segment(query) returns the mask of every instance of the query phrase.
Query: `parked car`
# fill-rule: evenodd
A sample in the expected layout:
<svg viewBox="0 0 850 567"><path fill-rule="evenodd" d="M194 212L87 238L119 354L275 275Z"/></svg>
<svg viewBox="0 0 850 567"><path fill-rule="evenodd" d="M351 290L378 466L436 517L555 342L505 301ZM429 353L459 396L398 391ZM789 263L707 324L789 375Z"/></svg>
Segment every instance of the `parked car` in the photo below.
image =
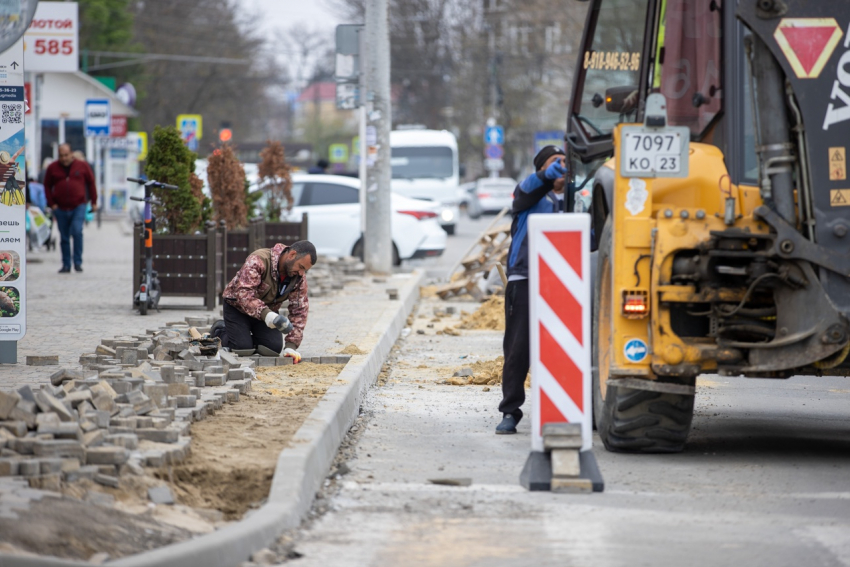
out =
<svg viewBox="0 0 850 567"><path fill-rule="evenodd" d="M476 183L476 193L479 201L484 212L489 213L497 213L506 207L511 208L513 199L513 192L517 184L516 180L509 178L481 178Z"/></svg>
<svg viewBox="0 0 850 567"><path fill-rule="evenodd" d="M476 182L469 182L461 185L459 189L461 202L460 203L461 209L465 210L470 219L477 219L481 217L483 210L476 192Z"/></svg>
<svg viewBox="0 0 850 567"><path fill-rule="evenodd" d="M286 220L299 221L304 213L308 214L308 238L316 247L320 255L341 257L350 255L362 257L361 208L359 199L360 191L360 179L343 176L314 174L292 174L293 209L284 215ZM403 260L439 256L444 252L447 236L438 221L439 203L407 198L391 192L392 208L391 228L393 243L393 261L396 266ZM264 209L267 198L265 194L258 205Z"/></svg>

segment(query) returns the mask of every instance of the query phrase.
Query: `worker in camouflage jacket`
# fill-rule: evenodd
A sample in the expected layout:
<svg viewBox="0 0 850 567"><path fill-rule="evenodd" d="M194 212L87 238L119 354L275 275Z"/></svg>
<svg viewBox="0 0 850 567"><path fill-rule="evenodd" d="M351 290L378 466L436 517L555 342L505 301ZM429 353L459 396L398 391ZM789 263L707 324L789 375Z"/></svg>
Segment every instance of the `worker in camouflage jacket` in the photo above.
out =
<svg viewBox="0 0 850 567"><path fill-rule="evenodd" d="M272 248L259 249L251 254L223 292L223 319L214 323L210 334L221 339L223 346L234 350L267 349L273 354L293 358L295 363L300 362L301 357L297 350L301 343L309 309L306 273L316 262L316 250L313 244L307 241L299 241L288 247L278 243ZM288 299L288 317L279 313L280 305Z"/></svg>

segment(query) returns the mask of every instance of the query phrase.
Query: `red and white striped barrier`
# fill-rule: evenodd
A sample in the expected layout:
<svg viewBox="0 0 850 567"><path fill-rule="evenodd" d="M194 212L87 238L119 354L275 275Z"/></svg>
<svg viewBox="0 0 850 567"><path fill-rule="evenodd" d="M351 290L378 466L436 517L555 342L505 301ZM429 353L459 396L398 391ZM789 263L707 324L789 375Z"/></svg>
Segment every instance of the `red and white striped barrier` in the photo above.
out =
<svg viewBox="0 0 850 567"><path fill-rule="evenodd" d="M530 260L529 282L532 392L533 413L532 418L532 451L543 451L542 427L546 422L582 423L582 450L591 449L592 440L591 357L590 319L592 307L590 301L590 217L586 213L566 214L530 214L528 232Z"/></svg>

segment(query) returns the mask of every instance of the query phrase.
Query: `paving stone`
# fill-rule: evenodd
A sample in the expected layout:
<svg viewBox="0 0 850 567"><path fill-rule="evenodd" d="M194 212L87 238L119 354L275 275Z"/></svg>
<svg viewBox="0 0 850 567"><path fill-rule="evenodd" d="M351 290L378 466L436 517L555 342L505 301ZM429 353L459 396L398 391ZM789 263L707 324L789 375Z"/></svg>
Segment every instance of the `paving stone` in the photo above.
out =
<svg viewBox="0 0 850 567"><path fill-rule="evenodd" d="M83 444L87 447L93 447L101 444L106 439L107 435L104 429L96 429L84 434L82 440Z"/></svg>
<svg viewBox="0 0 850 567"><path fill-rule="evenodd" d="M59 400L56 397L44 390L41 390L35 394L35 400L41 411L48 412L53 412L57 414L62 421L75 421L69 409Z"/></svg>
<svg viewBox="0 0 850 567"><path fill-rule="evenodd" d="M25 438L15 438L7 443L8 447L17 453L23 455L30 455L34 453L34 444L38 440L30 436Z"/></svg>
<svg viewBox="0 0 850 567"><path fill-rule="evenodd" d="M142 428L134 430L140 440L146 440L164 443L173 443L177 441L179 437L178 431L171 429Z"/></svg>
<svg viewBox="0 0 850 567"><path fill-rule="evenodd" d="M20 404L12 409L8 417L12 421L23 421L30 429L35 427L37 415L33 411L29 411L20 406Z"/></svg>
<svg viewBox="0 0 850 567"><path fill-rule="evenodd" d="M91 401L92 397L92 393L89 389L68 393L63 399L63 403L70 403L72 407L78 407L81 403Z"/></svg>
<svg viewBox="0 0 850 567"><path fill-rule="evenodd" d="M569 436L581 436L582 432L580 423L547 423L543 425L542 434L544 437L548 435Z"/></svg>
<svg viewBox="0 0 850 567"><path fill-rule="evenodd" d="M18 475L18 465L19 461L15 459L11 458L0 458L0 477L5 476L14 476Z"/></svg>
<svg viewBox="0 0 850 567"><path fill-rule="evenodd" d="M63 473L75 471L79 469L81 465L79 459L73 458L63 458L61 470Z"/></svg>
<svg viewBox="0 0 850 567"><path fill-rule="evenodd" d="M293 358L289 357L278 357L275 359L275 363L277 366L281 366L292 365L294 361Z"/></svg>
<svg viewBox="0 0 850 567"><path fill-rule="evenodd" d="M228 403L234 403L239 401L239 389L230 389L226 391L226 399Z"/></svg>
<svg viewBox="0 0 850 567"><path fill-rule="evenodd" d="M94 475L93 481L97 483L106 486L114 488L119 488L119 479L118 477L100 473Z"/></svg>
<svg viewBox="0 0 850 567"><path fill-rule="evenodd" d="M321 356L320 359L320 363L323 364L335 364L336 360L335 356Z"/></svg>
<svg viewBox="0 0 850 567"><path fill-rule="evenodd" d="M148 497L154 504L168 504L166 505L174 504L173 496L170 490L167 486L158 486L156 487L152 487L148 489Z"/></svg>
<svg viewBox="0 0 850 567"><path fill-rule="evenodd" d="M223 386L226 382L226 375L222 373L207 373L205 376L205 386L209 387L212 386Z"/></svg>
<svg viewBox="0 0 850 567"><path fill-rule="evenodd" d="M75 470L63 472L63 477L66 482L76 482L83 479L93 480L94 475L98 473L97 466L93 465L88 465L86 466L82 466Z"/></svg>
<svg viewBox="0 0 850 567"><path fill-rule="evenodd" d="M129 458L129 451L123 447L107 446L88 448L85 453L85 460L86 464L109 465L119 465L125 463Z"/></svg>
<svg viewBox="0 0 850 567"><path fill-rule="evenodd" d="M88 490L84 498L84 500L89 503L107 508L111 508L113 506L115 499L113 495L93 490ZM93 475L91 480L93 480L95 475Z"/></svg>
<svg viewBox="0 0 850 567"><path fill-rule="evenodd" d="M19 461L18 466L18 474L25 477L36 476L40 475L40 464L39 460L35 459L31 459L29 460L25 460Z"/></svg>
<svg viewBox="0 0 850 567"><path fill-rule="evenodd" d="M240 380L244 380L247 373L244 368L238 367L240 368L231 368L227 373L227 380L230 381Z"/></svg>
<svg viewBox="0 0 850 567"><path fill-rule="evenodd" d="M579 453L577 449L556 449L551 452L552 475L558 477L576 477L580 474Z"/></svg>
<svg viewBox="0 0 850 567"><path fill-rule="evenodd" d="M166 383L156 384L149 384L147 383L143 385L143 391L154 403L159 408L167 406L167 402L170 386L180 384L170 384Z"/></svg>
<svg viewBox="0 0 850 567"><path fill-rule="evenodd" d="M128 434L112 434L105 436L104 441L108 444L125 448L129 450L134 450L138 448L139 442L139 437L135 434Z"/></svg>
<svg viewBox="0 0 850 567"><path fill-rule="evenodd" d="M195 406L197 399L195 396L189 395L179 395L174 397L177 403L177 408L192 408Z"/></svg>
<svg viewBox="0 0 850 567"><path fill-rule="evenodd" d="M75 422L60 422L59 424L47 423L38 426L38 433L52 435L56 439L71 439L82 442L83 438L83 433L79 426L79 424Z"/></svg>
<svg viewBox="0 0 850 567"><path fill-rule="evenodd" d="M52 473L50 474L46 474L34 476L28 478L29 486L35 489L47 490L48 491L59 492L61 489L61 473Z"/></svg>
<svg viewBox="0 0 850 567"><path fill-rule="evenodd" d="M19 394L15 392L6 392L0 391L0 420L6 420L11 412L17 405L21 398Z"/></svg>
<svg viewBox="0 0 850 567"><path fill-rule="evenodd" d="M8 431L17 437L23 437L26 435L28 427L24 421L0 421L0 427Z"/></svg>
<svg viewBox="0 0 850 567"><path fill-rule="evenodd" d="M189 385L184 382L180 383L173 383L165 385L167 395L170 396L189 395Z"/></svg>
<svg viewBox="0 0 850 567"><path fill-rule="evenodd" d="M75 370L67 368L63 368L50 375L50 381L53 386L58 386L65 382L73 380L80 380L84 378L83 372L79 370Z"/></svg>
<svg viewBox="0 0 850 567"><path fill-rule="evenodd" d="M31 366L36 366L59 365L59 355L27 355L26 358L26 365Z"/></svg>
<svg viewBox="0 0 850 567"><path fill-rule="evenodd" d="M274 366L277 364L276 357L260 357L257 362L258 366L263 367Z"/></svg>
<svg viewBox="0 0 850 567"><path fill-rule="evenodd" d="M62 439L56 440L36 440L33 444L33 453L37 456L79 458L81 461L85 459L86 452L81 443L72 440Z"/></svg>
<svg viewBox="0 0 850 567"><path fill-rule="evenodd" d="M113 415L118 412L118 408L114 400L114 398L106 394L103 394L96 397L92 402L93 406L99 411L107 412L109 415Z"/></svg>
<svg viewBox="0 0 850 567"><path fill-rule="evenodd" d="M39 459L40 467L40 474L42 475L53 474L62 472L63 459L59 458L45 458L43 459Z"/></svg>
<svg viewBox="0 0 850 567"><path fill-rule="evenodd" d="M116 350L104 344L100 344L102 345L98 345L94 353L98 355L103 355L113 357L116 355Z"/></svg>

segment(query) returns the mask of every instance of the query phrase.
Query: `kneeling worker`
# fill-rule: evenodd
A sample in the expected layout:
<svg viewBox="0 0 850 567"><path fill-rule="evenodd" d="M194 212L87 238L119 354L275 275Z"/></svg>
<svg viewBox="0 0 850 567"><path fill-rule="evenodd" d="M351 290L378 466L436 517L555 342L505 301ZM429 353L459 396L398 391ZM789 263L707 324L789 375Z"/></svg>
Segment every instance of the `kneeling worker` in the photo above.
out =
<svg viewBox="0 0 850 567"><path fill-rule="evenodd" d="M316 262L316 248L308 241L299 241L288 247L278 243L271 249L258 249L251 254L223 292L223 321L218 321L212 326L211 334L221 339L223 347L228 347L232 350L256 349L262 346L285 357L292 357L295 363L300 362L301 357L297 350L301 343L309 307L305 274ZM289 320L277 312L285 300L289 301ZM285 341L282 333L286 333Z"/></svg>

